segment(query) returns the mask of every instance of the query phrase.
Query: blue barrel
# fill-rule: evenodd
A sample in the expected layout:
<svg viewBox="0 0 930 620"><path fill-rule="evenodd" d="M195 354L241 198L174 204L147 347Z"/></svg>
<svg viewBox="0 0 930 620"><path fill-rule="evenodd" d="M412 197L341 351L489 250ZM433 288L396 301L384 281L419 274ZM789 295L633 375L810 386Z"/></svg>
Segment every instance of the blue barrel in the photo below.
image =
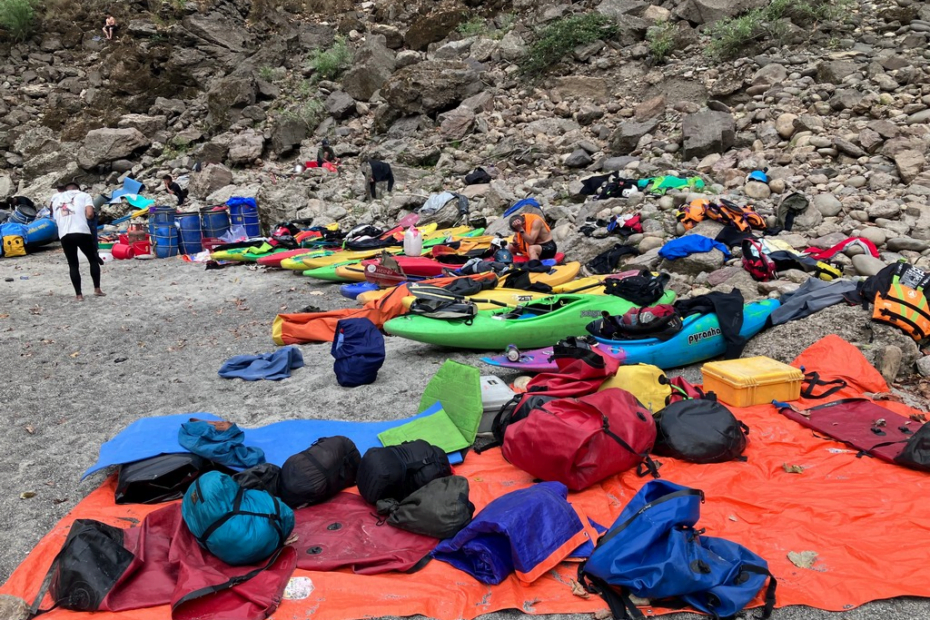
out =
<svg viewBox="0 0 930 620"><path fill-rule="evenodd" d="M36 218L37 212L35 208L20 203L16 208L10 216L9 215L8 221L21 224L27 224L31 222Z"/></svg>
<svg viewBox="0 0 930 620"><path fill-rule="evenodd" d="M200 213L202 234L203 238L218 238L228 233L230 225L230 221L228 209L224 208L216 210L209 208L201 209Z"/></svg>
<svg viewBox="0 0 930 620"><path fill-rule="evenodd" d="M258 208L254 198L231 197L226 203L230 210L230 218L232 226L239 225L244 227L248 237L256 237L261 236Z"/></svg>
<svg viewBox="0 0 930 620"><path fill-rule="evenodd" d="M166 258L178 255L178 231L174 225L160 225L154 226L150 225L150 235L154 255L159 258Z"/></svg>
<svg viewBox="0 0 930 620"><path fill-rule="evenodd" d="M154 206L149 209L148 215L150 227L150 230L153 225L162 225L169 224L173 225L177 212L176 208L165 206Z"/></svg>
<svg viewBox="0 0 930 620"><path fill-rule="evenodd" d="M193 254L202 251L202 239L200 213L195 212L179 212L176 217L177 227L179 232L181 251L185 254Z"/></svg>

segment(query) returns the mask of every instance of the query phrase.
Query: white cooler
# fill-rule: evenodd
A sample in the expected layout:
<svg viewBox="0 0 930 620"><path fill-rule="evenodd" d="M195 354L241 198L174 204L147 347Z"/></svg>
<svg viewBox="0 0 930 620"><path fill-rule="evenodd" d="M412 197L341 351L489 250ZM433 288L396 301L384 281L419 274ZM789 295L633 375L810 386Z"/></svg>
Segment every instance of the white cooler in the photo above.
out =
<svg viewBox="0 0 930 620"><path fill-rule="evenodd" d="M487 434L491 432L493 420L503 405L512 399L515 394L510 388L507 383L495 376L480 376L480 383L482 395L483 416L478 430L479 434Z"/></svg>

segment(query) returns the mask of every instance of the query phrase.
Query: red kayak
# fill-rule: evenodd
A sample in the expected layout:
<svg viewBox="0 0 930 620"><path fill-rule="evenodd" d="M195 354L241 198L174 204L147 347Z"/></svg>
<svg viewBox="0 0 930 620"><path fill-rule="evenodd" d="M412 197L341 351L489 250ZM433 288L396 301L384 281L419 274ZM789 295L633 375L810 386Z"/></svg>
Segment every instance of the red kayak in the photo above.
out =
<svg viewBox="0 0 930 620"><path fill-rule="evenodd" d="M401 255L390 257L396 261L403 273L409 276L422 277L435 277L441 275L448 266L438 262L432 258L424 257L411 257ZM381 264L381 258L376 259L371 259L362 261L362 266L368 271L369 266L373 265L377 266Z"/></svg>

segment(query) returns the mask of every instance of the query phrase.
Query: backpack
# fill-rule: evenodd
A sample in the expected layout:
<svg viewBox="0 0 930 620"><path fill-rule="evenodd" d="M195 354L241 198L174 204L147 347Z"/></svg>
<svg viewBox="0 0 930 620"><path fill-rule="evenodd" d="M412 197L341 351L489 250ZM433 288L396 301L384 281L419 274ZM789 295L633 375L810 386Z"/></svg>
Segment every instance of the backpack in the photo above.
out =
<svg viewBox="0 0 930 620"><path fill-rule="evenodd" d="M480 166L473 171L467 174L464 178L466 185L483 184L489 184L492 180L491 175Z"/></svg>
<svg viewBox="0 0 930 620"><path fill-rule="evenodd" d="M897 262L890 271L890 280L886 279L876 290L873 301L874 305L872 320L892 325L902 330L918 343L930 337L930 301L925 294L930 284L930 273L904 262Z"/></svg>
<svg viewBox="0 0 930 620"><path fill-rule="evenodd" d="M670 400L672 389L670 381L662 369L652 365L640 363L633 365L619 367L615 375L607 380L600 386L599 391L614 388L621 388L633 394L639 402L655 416L666 407Z"/></svg>
<svg viewBox="0 0 930 620"><path fill-rule="evenodd" d="M355 318L353 319L342 319L337 322L331 353L335 359L333 368L339 385L346 387L354 387L373 383L385 359L384 336L369 318Z"/></svg>
<svg viewBox="0 0 930 620"><path fill-rule="evenodd" d="M331 498L338 492L355 485L360 459L360 454L352 440L342 436L320 438L307 449L289 457L281 468L280 485L281 490L280 497L285 503L294 508L321 503Z"/></svg>
<svg viewBox="0 0 930 620"><path fill-rule="evenodd" d="M579 581L591 592L599 594L606 600L616 620L644 617L630 599L630 595L648 599L654 605L662 605L664 600L673 599L668 606L687 605L715 618L731 618L752 601L768 580L762 619L769 618L774 607L777 583L764 559L743 546L721 538L706 536L697 526L704 495L702 491L685 487L663 480L654 480L645 484L626 506L607 533L601 536L592 555L579 569Z"/></svg>
<svg viewBox="0 0 930 620"><path fill-rule="evenodd" d="M688 204L681 207L676 211L676 219L681 222L686 231L691 229L705 218L707 209L710 203L707 199L697 199L692 201Z"/></svg>
<svg viewBox="0 0 930 620"><path fill-rule="evenodd" d="M536 478L564 483L570 490L579 491L638 465L640 476L647 470L657 477L658 472L648 453L655 441L656 429L652 414L628 392L617 387L574 398L554 399L531 411L525 419L514 422L506 429L502 453L509 462Z"/></svg>
<svg viewBox="0 0 930 620"><path fill-rule="evenodd" d="M655 306L639 307L632 308L622 315L613 317L604 311L602 318L589 323L585 328L588 332L597 338L605 340L635 340L649 338L656 338L660 340L667 340L680 332L683 326L682 319L680 315L672 304L660 304Z"/></svg>
<svg viewBox="0 0 930 620"><path fill-rule="evenodd" d="M638 254L638 250L632 246L623 245L618 243L614 247L599 254L584 265L585 272L589 275L603 275L613 273L617 268L622 257L629 254L633 255Z"/></svg>
<svg viewBox="0 0 930 620"><path fill-rule="evenodd" d="M185 494L181 506L183 520L200 545L224 562L231 565L251 564L268 558L274 551L283 546L294 527L294 512L277 498L264 491L242 488L228 475L218 472L208 472L194 481Z"/></svg>
<svg viewBox="0 0 930 620"><path fill-rule="evenodd" d="M665 287L671 276L667 274L654 274L644 270L639 275L618 279L609 278L605 282L605 294L614 295L627 300L638 306L649 306L654 304L665 294Z"/></svg>
<svg viewBox="0 0 930 620"><path fill-rule="evenodd" d="M759 240L751 237L743 240L741 244L742 252L742 265L750 274L754 280L764 282L772 280L777 277L775 262L768 256Z"/></svg>
<svg viewBox="0 0 930 620"><path fill-rule="evenodd" d="M699 464L724 462L734 460L746 460L741 456L746 447L749 429L745 424L736 419L731 411L714 399L684 400L670 404L663 409L656 419L658 434L653 453Z"/></svg>
<svg viewBox="0 0 930 620"><path fill-rule="evenodd" d="M26 252L24 238L18 235L7 235L2 237L2 256L7 258L23 256L27 254Z"/></svg>
<svg viewBox="0 0 930 620"><path fill-rule="evenodd" d="M475 512L475 506L469 499L469 486L467 478L451 475L433 480L400 501L391 498L378 501L376 506L378 514L383 516L388 524L414 533L441 539L451 538L470 522Z"/></svg>
<svg viewBox="0 0 930 620"><path fill-rule="evenodd" d="M357 484L359 492L366 502L374 504L383 499L403 499L432 480L452 475L451 466L447 456L443 450L423 440L419 439L398 445L379 448L370 448L362 458L358 469Z"/></svg>

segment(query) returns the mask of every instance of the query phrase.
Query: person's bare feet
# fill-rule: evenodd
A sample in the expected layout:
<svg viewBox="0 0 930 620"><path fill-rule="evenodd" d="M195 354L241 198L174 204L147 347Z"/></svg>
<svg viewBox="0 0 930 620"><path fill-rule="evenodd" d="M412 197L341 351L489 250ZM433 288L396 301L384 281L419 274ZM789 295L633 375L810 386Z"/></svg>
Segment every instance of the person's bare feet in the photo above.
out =
<svg viewBox="0 0 930 620"><path fill-rule="evenodd" d="M78 302L83 302L84 300L84 299L83 295L76 295L76 296L75 300Z"/></svg>
<svg viewBox="0 0 930 620"><path fill-rule="evenodd" d="M99 289L95 289L94 294L95 296L102 297L107 295L102 291L102 290L98 288Z"/></svg>

